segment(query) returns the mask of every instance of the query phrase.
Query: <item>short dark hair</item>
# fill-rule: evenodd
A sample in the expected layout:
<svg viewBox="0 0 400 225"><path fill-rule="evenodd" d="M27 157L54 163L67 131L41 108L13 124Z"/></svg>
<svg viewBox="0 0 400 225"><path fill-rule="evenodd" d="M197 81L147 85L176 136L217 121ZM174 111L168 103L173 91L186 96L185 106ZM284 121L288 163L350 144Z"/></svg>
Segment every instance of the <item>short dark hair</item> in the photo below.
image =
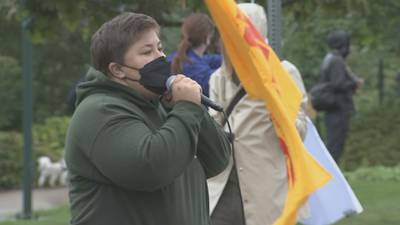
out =
<svg viewBox="0 0 400 225"><path fill-rule="evenodd" d="M103 24L92 36L90 49L92 64L96 70L100 71L107 75L109 71L108 68L109 63L114 62L123 63L125 53L134 42L138 40L145 31L152 29L154 29L159 33L160 28L157 22L151 17L143 14L127 12L117 16Z"/></svg>

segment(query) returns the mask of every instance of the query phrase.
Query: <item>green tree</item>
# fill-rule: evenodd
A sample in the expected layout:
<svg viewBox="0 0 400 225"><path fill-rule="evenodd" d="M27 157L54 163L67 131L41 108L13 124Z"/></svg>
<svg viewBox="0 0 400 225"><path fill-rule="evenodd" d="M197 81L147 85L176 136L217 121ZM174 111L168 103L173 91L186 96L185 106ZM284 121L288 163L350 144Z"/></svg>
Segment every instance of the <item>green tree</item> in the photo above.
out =
<svg viewBox="0 0 400 225"><path fill-rule="evenodd" d="M183 1L169 0L138 0L134 1L128 0L121 0L117 1L111 0L81 0L77 1L57 0L30 0L22 14L32 18L32 27L33 37L35 41L41 41L45 39L54 39L59 38L64 31L80 33L85 40L89 39L91 34L104 22L122 12L128 11L144 13L151 16L156 19L161 26L179 26L182 13L185 14L198 8L205 9L200 0Z"/></svg>
<svg viewBox="0 0 400 225"><path fill-rule="evenodd" d="M307 86L310 86L317 78L319 71L319 66L326 51L325 38L328 33L335 29L343 29L351 32L353 53L349 60L351 64L355 62L357 65L355 69L369 68L362 70L364 78L372 81L375 71L370 68L376 66L379 58L383 58L400 60L400 43L398 40L398 34L400 27L400 1L396 0L379 1L367 0L349 0L345 1L337 0L303 0L301 1L287 1L283 8L284 22L284 46L283 46L285 57L296 63L300 68L305 78ZM364 64L357 63L357 60L362 61Z"/></svg>
<svg viewBox="0 0 400 225"><path fill-rule="evenodd" d="M197 6L193 1L184 1L166 0L138 1L84 0L76 1L54 0L29 0L24 8L15 0L5 0L0 2L0 28L2 32L1 39L0 54L8 55L16 58L18 65L21 53L20 44L20 18L25 17L31 18L30 28L34 45L33 75L34 87L33 91L34 99L34 122L42 122L49 116L66 115L66 101L68 93L74 85L84 74L90 61L89 52L89 36L105 21L123 11L133 11L142 12L154 16L163 27L162 38L168 53L174 49L179 39L179 28L182 15L189 13ZM14 128L19 129L20 124L14 124ZM153 7L157 5L164 7Z"/></svg>
<svg viewBox="0 0 400 225"><path fill-rule="evenodd" d="M0 101L2 105L0 108L0 130L9 130L15 127L21 125L21 111L22 99L21 76L21 70L17 62L14 58L6 56L0 56L0 91Z"/></svg>

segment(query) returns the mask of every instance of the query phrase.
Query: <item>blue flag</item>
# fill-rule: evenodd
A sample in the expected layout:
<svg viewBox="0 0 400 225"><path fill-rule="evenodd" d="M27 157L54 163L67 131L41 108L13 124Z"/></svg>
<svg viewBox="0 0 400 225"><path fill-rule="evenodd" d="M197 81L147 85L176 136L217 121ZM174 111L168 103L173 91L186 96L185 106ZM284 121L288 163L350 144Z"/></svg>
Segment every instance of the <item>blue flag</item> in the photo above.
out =
<svg viewBox="0 0 400 225"><path fill-rule="evenodd" d="M326 185L312 194L309 198L305 206L305 211L309 211L300 217L299 222L305 225L325 225L332 224L348 216L361 213L363 209L359 201L334 160L326 148L315 127L309 118L307 118L307 133L304 142L305 146L311 154L324 168L330 172L333 177Z"/></svg>

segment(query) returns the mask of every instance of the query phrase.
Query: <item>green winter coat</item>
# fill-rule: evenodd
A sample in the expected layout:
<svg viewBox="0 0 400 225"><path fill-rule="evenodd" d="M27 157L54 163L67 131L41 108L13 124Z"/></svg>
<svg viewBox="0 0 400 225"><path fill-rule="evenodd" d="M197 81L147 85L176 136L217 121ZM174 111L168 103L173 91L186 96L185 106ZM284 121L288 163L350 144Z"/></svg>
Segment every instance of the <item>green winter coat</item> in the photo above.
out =
<svg viewBox="0 0 400 225"><path fill-rule="evenodd" d="M65 156L70 178L69 192L71 213L71 224L120 225L210 225L206 179L216 175L226 167L230 153L229 142L223 131L208 114L205 108L190 102L180 101L167 113L158 101L147 101L132 89L112 81L98 71L90 69L87 76L88 80L80 85L77 90L77 107L69 127L66 139L66 151Z"/></svg>

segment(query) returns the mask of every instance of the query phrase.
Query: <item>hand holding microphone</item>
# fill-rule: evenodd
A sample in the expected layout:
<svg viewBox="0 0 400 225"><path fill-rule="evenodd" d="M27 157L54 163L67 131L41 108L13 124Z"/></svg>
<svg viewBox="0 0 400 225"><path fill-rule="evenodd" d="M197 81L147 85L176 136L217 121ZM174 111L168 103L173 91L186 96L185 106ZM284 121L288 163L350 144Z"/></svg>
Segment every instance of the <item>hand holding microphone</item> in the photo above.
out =
<svg viewBox="0 0 400 225"><path fill-rule="evenodd" d="M171 93L172 97L171 102L175 103L181 100L188 101L192 102L199 105L201 104L201 88L199 84L191 79L182 75L174 75L169 78L166 83L167 90Z"/></svg>
<svg viewBox="0 0 400 225"><path fill-rule="evenodd" d="M214 102L202 94L201 93L201 88L199 84L191 79L182 75L172 75L167 79L166 84L167 90L172 93L172 101L175 102L182 100L191 101L197 104L203 104L210 107L219 112L223 111L223 107Z"/></svg>

